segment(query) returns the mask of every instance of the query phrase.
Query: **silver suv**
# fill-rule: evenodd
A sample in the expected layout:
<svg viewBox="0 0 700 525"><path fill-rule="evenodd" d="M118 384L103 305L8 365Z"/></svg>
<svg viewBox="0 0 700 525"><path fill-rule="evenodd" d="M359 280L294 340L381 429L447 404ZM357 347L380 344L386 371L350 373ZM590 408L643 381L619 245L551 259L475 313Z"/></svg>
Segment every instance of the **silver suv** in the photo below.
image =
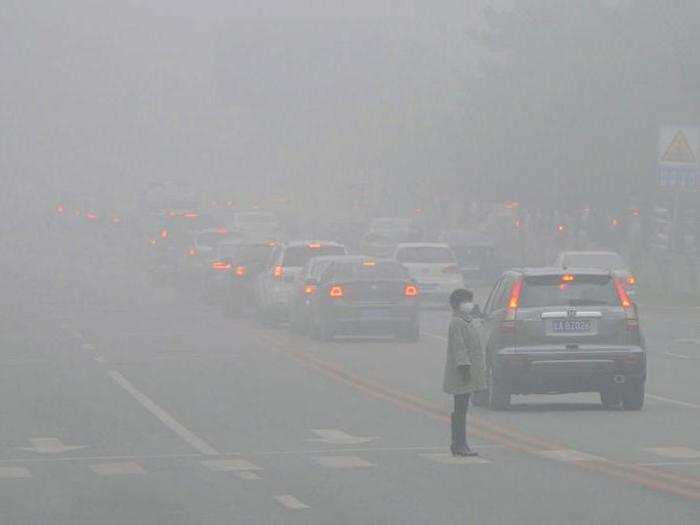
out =
<svg viewBox="0 0 700 525"><path fill-rule="evenodd" d="M474 404L487 404L494 409L507 409L512 394L557 394L581 392L599 392L604 406L620 405L629 410L641 409L644 401L646 374L646 355L636 307L628 295L622 278L611 272L597 269L538 268L509 271L503 274L493 289L484 307L487 347L488 390L475 396Z"/></svg>

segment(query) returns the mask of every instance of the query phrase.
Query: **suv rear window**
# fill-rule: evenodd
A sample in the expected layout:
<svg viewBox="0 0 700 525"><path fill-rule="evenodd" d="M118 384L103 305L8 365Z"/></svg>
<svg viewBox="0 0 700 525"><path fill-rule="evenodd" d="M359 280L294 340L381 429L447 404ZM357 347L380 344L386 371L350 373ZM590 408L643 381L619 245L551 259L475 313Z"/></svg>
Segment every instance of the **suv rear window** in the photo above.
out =
<svg viewBox="0 0 700 525"><path fill-rule="evenodd" d="M322 245L317 248L312 248L308 246L293 246L286 249L283 257L282 266L287 267L302 267L307 263L310 258L319 256L334 255L343 255L347 252L343 246L331 245Z"/></svg>
<svg viewBox="0 0 700 525"><path fill-rule="evenodd" d="M426 246L424 247L409 247L400 249L396 255L397 260L402 263L456 263L454 256L450 249L443 247L434 247Z"/></svg>
<svg viewBox="0 0 700 525"><path fill-rule="evenodd" d="M581 306L619 306L619 301L610 276L590 275L575 275L573 282L563 282L561 275L550 275L548 276L540 276L526 277L524 283L519 302L520 307Z"/></svg>
<svg viewBox="0 0 700 525"><path fill-rule="evenodd" d="M407 271L401 264L392 262L378 262L372 266L365 265L360 262L355 262L351 263L342 263L334 265L333 270L333 277L336 279L358 279L367 280L390 279L407 279L409 276Z"/></svg>

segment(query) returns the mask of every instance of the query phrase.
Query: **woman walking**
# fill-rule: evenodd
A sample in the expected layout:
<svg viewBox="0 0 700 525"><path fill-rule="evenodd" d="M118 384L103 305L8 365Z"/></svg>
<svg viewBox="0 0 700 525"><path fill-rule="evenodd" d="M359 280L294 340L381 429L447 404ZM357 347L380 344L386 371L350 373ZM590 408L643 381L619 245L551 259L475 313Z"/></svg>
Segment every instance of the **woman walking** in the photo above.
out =
<svg viewBox="0 0 700 525"><path fill-rule="evenodd" d="M466 415L471 393L486 389L485 359L480 337L482 322L478 316L474 314L473 293L465 289L458 289L451 294L449 300L453 314L450 324L443 387L445 392L454 396L454 410L451 417L451 432L452 436L451 451L454 456L474 456L479 455L469 448L466 435Z"/></svg>

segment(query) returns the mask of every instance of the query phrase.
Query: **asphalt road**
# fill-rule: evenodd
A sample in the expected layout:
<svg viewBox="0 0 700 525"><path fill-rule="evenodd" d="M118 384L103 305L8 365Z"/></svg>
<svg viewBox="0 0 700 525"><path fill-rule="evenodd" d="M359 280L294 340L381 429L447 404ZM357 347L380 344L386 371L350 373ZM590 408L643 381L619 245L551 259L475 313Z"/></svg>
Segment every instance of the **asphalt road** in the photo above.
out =
<svg viewBox="0 0 700 525"><path fill-rule="evenodd" d="M423 335L419 343L402 343L389 339L340 339L331 343L314 342L281 329L261 329L250 319L229 319L215 306L204 304L193 290L151 285L140 263L115 239L80 239L53 234L42 244L43 257L29 246L4 259L2 311L0 322L0 406L4 423L0 428L0 523L23 524L417 523L540 524L585 523L692 524L700 517L700 356L700 310L641 307L649 349L648 402L641 413L602 409L597 395L515 398L511 411L470 410L470 438L481 457L455 460L447 453L449 400L440 390L448 312L433 307L422 312Z"/></svg>

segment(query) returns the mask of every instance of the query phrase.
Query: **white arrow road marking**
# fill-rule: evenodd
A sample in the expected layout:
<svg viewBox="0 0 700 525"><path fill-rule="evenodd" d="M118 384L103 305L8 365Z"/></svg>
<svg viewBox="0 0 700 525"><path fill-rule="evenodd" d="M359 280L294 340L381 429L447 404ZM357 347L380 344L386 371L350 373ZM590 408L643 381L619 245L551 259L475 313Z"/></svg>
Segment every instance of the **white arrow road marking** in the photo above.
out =
<svg viewBox="0 0 700 525"><path fill-rule="evenodd" d="M31 474L27 468L23 467L0 467L0 479L15 479L32 478Z"/></svg>
<svg viewBox="0 0 700 525"><path fill-rule="evenodd" d="M64 445L60 439L51 437L44 438L30 438L29 440L33 447L19 447L23 450L29 450L41 454L59 454L70 451L86 448L88 446L70 446Z"/></svg>
<svg viewBox="0 0 700 525"><path fill-rule="evenodd" d="M147 396L141 392L119 372L112 370L107 373L114 381L131 395L144 408L159 420L163 424L196 450L205 455L214 456L220 455L218 451L205 441L184 426Z"/></svg>
<svg viewBox="0 0 700 525"><path fill-rule="evenodd" d="M300 510L307 509L310 507L293 496L288 494L284 495L275 496L275 500L281 505L286 508L290 510Z"/></svg>
<svg viewBox="0 0 700 525"><path fill-rule="evenodd" d="M308 439L306 441L311 441L322 442L337 445L355 445L367 443L380 438L376 437L369 437L353 436L344 432L344 431L337 429L314 429L310 430L320 438Z"/></svg>

